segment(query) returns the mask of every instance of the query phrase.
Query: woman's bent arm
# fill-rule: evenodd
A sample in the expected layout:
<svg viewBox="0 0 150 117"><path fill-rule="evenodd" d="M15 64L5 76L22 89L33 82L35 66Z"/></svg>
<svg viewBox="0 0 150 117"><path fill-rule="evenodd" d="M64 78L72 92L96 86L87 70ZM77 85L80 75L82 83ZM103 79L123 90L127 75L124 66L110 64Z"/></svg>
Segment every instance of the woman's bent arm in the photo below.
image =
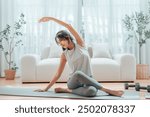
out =
<svg viewBox="0 0 150 117"><path fill-rule="evenodd" d="M56 84L56 82L60 77L64 69L66 63L66 59L64 54L62 54L61 57L60 64L55 76L54 76L48 85L45 89L46 92L50 87L54 85L55 82Z"/></svg>
<svg viewBox="0 0 150 117"><path fill-rule="evenodd" d="M46 91L53 86L60 77L64 69L66 63L66 59L64 54L61 55L60 64L57 71L55 75L45 89L41 90L42 89L34 90L37 91L41 92Z"/></svg>

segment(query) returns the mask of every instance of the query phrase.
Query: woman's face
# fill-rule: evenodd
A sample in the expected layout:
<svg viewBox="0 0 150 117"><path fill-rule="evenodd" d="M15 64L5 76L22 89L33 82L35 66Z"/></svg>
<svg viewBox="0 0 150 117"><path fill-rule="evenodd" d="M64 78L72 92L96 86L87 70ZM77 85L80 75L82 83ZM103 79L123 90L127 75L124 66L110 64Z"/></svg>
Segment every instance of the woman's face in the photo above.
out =
<svg viewBox="0 0 150 117"><path fill-rule="evenodd" d="M58 40L58 43L61 47L66 49L66 47L67 49L69 45L68 40L64 39L60 40Z"/></svg>

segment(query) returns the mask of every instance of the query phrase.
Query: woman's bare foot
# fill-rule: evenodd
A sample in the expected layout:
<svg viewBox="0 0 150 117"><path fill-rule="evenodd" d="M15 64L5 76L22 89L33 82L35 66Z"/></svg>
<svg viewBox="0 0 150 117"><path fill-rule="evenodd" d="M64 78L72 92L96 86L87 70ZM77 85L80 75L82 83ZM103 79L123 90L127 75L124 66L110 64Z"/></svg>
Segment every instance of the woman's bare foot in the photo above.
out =
<svg viewBox="0 0 150 117"><path fill-rule="evenodd" d="M112 90L104 88L101 89L101 90L109 94L114 96L118 96L120 97L125 93L121 90Z"/></svg>
<svg viewBox="0 0 150 117"><path fill-rule="evenodd" d="M55 92L58 93L71 93L71 90L67 88L55 88Z"/></svg>
<svg viewBox="0 0 150 117"><path fill-rule="evenodd" d="M111 93L108 94L121 97L124 93L124 92L120 90L114 91L116 90L111 90Z"/></svg>

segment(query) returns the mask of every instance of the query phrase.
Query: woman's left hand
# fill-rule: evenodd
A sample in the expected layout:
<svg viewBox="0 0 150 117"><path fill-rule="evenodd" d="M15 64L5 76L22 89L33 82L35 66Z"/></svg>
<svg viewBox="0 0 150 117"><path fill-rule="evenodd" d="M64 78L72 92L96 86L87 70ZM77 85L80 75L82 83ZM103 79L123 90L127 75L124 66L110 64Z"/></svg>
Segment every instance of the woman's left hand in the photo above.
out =
<svg viewBox="0 0 150 117"><path fill-rule="evenodd" d="M46 92L46 90L44 89L36 89L38 90L34 90L34 92Z"/></svg>

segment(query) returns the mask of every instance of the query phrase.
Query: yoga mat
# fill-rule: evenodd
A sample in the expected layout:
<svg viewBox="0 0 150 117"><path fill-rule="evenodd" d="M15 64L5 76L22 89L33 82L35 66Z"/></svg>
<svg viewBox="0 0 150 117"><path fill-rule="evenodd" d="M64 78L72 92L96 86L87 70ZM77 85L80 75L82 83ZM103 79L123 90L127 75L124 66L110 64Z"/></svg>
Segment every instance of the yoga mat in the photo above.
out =
<svg viewBox="0 0 150 117"><path fill-rule="evenodd" d="M145 96L146 99L150 99L150 93L146 93Z"/></svg>
<svg viewBox="0 0 150 117"><path fill-rule="evenodd" d="M3 86L0 86L0 95L15 96L33 97L37 97L52 98L60 98L77 99L82 99L99 100L125 100L136 99L140 99L139 93L135 91L125 91L123 95L122 96L122 97L113 96L109 95L106 93L102 91L98 91L97 95L94 97L85 97L69 93L56 93L52 90L50 90L46 92L34 92L35 89L39 89L37 88L31 88L33 87L29 88L19 87Z"/></svg>

